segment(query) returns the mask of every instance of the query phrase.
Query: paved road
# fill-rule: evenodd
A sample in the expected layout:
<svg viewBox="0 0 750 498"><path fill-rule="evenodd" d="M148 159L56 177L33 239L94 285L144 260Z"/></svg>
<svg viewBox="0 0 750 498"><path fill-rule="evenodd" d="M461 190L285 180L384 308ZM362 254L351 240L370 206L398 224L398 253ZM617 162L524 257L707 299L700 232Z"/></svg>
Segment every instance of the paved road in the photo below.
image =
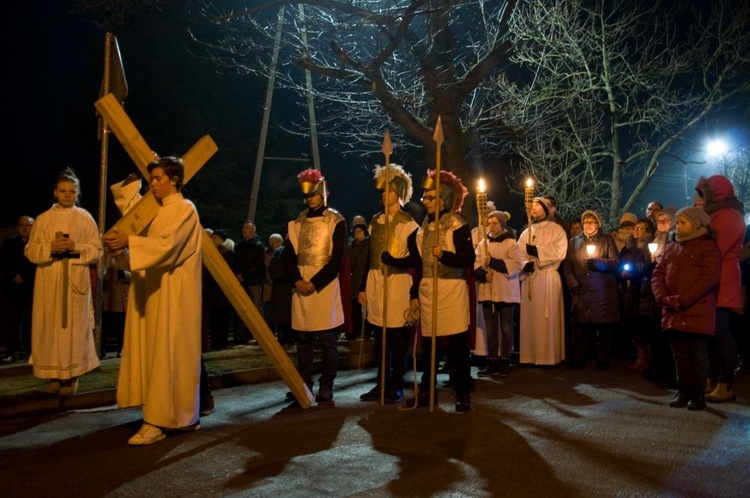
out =
<svg viewBox="0 0 750 498"><path fill-rule="evenodd" d="M111 407L0 421L0 484L3 497L231 496L266 497L491 497L495 496L552 497L603 496L750 497L750 449L750 415L747 371L740 371L737 381L738 401L695 412L666 406L674 391L647 381L617 362L610 371L515 367L509 379L476 379L472 412L454 413L452 395L443 388L437 410L399 411L396 406L360 402L358 396L371 388L375 369L341 371L337 384L334 406L297 409L284 400L286 388L281 381L216 390L217 412L203 419L201 432L174 436L148 447L128 447L126 441L141 424L141 411Z"/></svg>

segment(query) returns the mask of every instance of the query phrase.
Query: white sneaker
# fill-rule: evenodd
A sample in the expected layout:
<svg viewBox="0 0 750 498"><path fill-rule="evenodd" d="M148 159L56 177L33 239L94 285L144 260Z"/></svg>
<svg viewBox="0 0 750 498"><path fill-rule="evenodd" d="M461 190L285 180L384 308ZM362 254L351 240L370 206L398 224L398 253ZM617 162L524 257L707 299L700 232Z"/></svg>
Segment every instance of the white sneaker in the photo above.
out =
<svg viewBox="0 0 750 498"><path fill-rule="evenodd" d="M133 446L148 445L158 442L166 438L166 434L159 428L148 423L144 423L137 433L128 440L128 444Z"/></svg>

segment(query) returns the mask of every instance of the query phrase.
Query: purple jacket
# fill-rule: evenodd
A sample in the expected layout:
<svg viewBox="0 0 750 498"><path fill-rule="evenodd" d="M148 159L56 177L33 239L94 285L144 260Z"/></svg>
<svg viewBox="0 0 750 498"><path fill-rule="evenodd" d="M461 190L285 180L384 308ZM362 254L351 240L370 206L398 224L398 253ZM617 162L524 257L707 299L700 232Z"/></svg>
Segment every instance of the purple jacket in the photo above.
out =
<svg viewBox="0 0 750 498"><path fill-rule="evenodd" d="M677 242L667 245L660 261L654 270L651 285L656 302L662 307L661 330L675 329L680 331L713 335L715 331L716 298L721 268L721 256L716 241L705 236L685 242Z"/></svg>

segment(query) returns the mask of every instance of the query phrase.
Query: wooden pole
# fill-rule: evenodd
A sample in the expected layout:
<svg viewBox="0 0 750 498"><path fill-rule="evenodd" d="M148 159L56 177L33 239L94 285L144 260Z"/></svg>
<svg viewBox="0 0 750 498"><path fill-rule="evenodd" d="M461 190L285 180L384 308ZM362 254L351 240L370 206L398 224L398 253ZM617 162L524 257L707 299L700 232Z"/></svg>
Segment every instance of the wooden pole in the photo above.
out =
<svg viewBox="0 0 750 498"><path fill-rule="evenodd" d="M383 286L382 327L381 356L381 377L380 404L384 406L385 400L386 368L387 364L386 360L387 320L388 288L388 265L383 264ZM390 156L393 151L390 135L388 131L386 131L382 147L381 149L385 157L385 166L384 170L385 176L384 203L384 246L387 251L389 247L389 215L388 211L390 188Z"/></svg>
<svg viewBox="0 0 750 498"><path fill-rule="evenodd" d="M531 212L533 203L533 197L534 183L532 179L528 178L526 182L525 193L525 204L527 215L527 222L528 226L527 230L528 240L527 244L531 244L532 240L532 216ZM531 281L530 283L531 276L529 275L526 281L528 289L529 302L532 298Z"/></svg>
<svg viewBox="0 0 750 498"><path fill-rule="evenodd" d="M430 411L434 411L435 399L436 357L437 318L438 294L438 262L437 258L433 256L433 284L432 307L432 318L431 337L432 343L430 363L431 364L430 393ZM436 143L435 193L435 212L434 221L435 225L434 242L435 245L440 245L440 211L441 207L440 188L441 166L441 150L444 139L441 116L438 116L433 138Z"/></svg>

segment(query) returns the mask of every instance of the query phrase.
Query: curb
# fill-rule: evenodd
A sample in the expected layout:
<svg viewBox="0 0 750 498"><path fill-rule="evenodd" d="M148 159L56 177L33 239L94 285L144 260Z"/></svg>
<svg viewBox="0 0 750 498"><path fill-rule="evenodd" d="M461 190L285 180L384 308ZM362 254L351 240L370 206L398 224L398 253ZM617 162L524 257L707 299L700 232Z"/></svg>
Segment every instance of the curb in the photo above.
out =
<svg viewBox="0 0 750 498"><path fill-rule="evenodd" d="M62 413L73 410L87 410L112 406L116 406L116 388L90 391L67 397L52 395L39 391L29 392L14 396L10 396L0 400L0 420L6 419ZM272 366L268 366L219 374L209 375L209 383L212 390L216 390L250 384L254 384L280 380L281 376ZM357 369L363 366L369 368L375 364L373 351L370 347L368 351L363 351L361 356L355 355L339 356L338 366L339 370ZM312 370L316 374L320 372L320 362L316 361ZM30 375L32 371L32 365L22 365L14 368L21 369L28 368Z"/></svg>

